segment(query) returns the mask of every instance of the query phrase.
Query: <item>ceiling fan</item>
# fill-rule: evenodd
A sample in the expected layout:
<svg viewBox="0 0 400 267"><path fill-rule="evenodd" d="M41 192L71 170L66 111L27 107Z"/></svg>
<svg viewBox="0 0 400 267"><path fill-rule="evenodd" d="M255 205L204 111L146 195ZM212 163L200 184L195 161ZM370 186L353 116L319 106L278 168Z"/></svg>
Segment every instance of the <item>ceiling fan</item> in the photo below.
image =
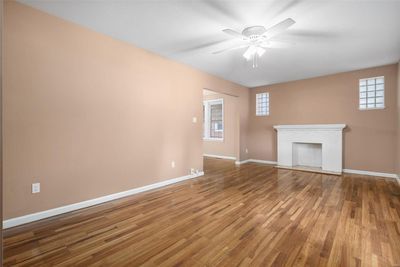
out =
<svg viewBox="0 0 400 267"><path fill-rule="evenodd" d="M276 40L272 40L273 37L283 32L295 23L294 19L288 18L267 29L263 26L252 26L246 28L240 33L231 29L224 29L223 32L241 40L245 42L245 44L235 46L221 50L213 52L213 54L218 54L226 51L238 49L248 47L242 56L248 60L248 61L252 59L253 63L253 68L257 67L258 58L265 54L266 48L270 48L275 41Z"/></svg>

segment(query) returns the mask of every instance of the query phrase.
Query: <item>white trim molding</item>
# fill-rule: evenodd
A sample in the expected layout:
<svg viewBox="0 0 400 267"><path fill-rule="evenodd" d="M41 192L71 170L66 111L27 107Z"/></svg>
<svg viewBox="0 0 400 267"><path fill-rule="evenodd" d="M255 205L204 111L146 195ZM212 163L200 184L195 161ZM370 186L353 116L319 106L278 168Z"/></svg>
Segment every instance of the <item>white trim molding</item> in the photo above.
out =
<svg viewBox="0 0 400 267"><path fill-rule="evenodd" d="M279 129L292 130L322 130L342 130L347 126L344 124L303 124L301 125L277 125L273 126L273 128L279 130Z"/></svg>
<svg viewBox="0 0 400 267"><path fill-rule="evenodd" d="M239 161L235 161L235 164L238 165L244 164L249 162L248 158L247 160Z"/></svg>
<svg viewBox="0 0 400 267"><path fill-rule="evenodd" d="M110 201L133 195L162 187L176 183L186 180L195 178L204 175L203 170L197 174L183 176L140 187L121 192L116 193L85 201L68 205L47 210L18 217L9 219L3 221L3 229L9 228L32 222L51 217L65 213L96 205Z"/></svg>
<svg viewBox="0 0 400 267"><path fill-rule="evenodd" d="M383 177L389 178L393 178L397 179L400 184L400 178L397 174L391 173L387 173L368 171L359 170L349 169L343 169L343 172L346 173L356 174L372 176ZM278 163L275 161L262 160L252 159L246 159L248 160L239 161L235 161L235 165L239 165L252 162L253 163L259 163L266 164L275 165Z"/></svg>
<svg viewBox="0 0 400 267"><path fill-rule="evenodd" d="M278 163L275 161L264 160L250 159L249 162L258 163L264 164L275 165Z"/></svg>
<svg viewBox="0 0 400 267"><path fill-rule="evenodd" d="M347 169L343 169L343 172L346 173L356 174L372 176L384 177L388 178L392 178L399 179L398 175L393 173L384 173L380 172L366 171L361 170Z"/></svg>
<svg viewBox="0 0 400 267"><path fill-rule="evenodd" d="M214 138L206 137L208 138L204 137L203 140L203 141L216 142L224 142L224 139L222 138Z"/></svg>
<svg viewBox="0 0 400 267"><path fill-rule="evenodd" d="M251 162L254 163L259 163L264 164L275 165L278 163L275 161L262 160L252 159L246 159L248 160L239 161L235 161L235 164L238 165L239 165Z"/></svg>
<svg viewBox="0 0 400 267"><path fill-rule="evenodd" d="M203 154L203 156L208 157L216 158L225 159L232 160L236 160L236 157L228 156L221 155L207 154Z"/></svg>
<svg viewBox="0 0 400 267"><path fill-rule="evenodd" d="M219 99L215 99L203 100L204 117L203 138L204 141L221 141L223 142L225 134L224 132L225 128L224 123L224 99L222 98L217 98ZM222 129L217 131L217 130L214 131L218 132L222 132L222 138L218 138L210 137L211 125L211 106L213 105L217 105L219 104L223 105L222 106Z"/></svg>

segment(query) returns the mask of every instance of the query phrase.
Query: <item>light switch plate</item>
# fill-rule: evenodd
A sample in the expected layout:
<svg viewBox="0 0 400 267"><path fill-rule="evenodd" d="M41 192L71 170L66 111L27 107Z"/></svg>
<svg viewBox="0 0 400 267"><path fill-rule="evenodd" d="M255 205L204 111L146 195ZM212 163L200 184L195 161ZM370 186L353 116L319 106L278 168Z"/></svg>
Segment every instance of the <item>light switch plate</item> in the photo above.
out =
<svg viewBox="0 0 400 267"><path fill-rule="evenodd" d="M32 186L32 193L39 193L40 191L40 183L33 183Z"/></svg>

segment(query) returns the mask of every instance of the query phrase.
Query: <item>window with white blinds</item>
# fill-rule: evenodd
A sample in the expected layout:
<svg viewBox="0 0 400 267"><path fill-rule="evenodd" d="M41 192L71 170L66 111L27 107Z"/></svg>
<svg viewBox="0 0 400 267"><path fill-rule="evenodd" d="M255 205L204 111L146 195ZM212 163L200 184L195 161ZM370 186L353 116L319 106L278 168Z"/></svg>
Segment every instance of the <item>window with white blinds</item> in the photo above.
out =
<svg viewBox="0 0 400 267"><path fill-rule="evenodd" d="M223 118L223 99L216 99L214 100L209 100L203 101L203 138L211 140L223 140L224 129Z"/></svg>
<svg viewBox="0 0 400 267"><path fill-rule="evenodd" d="M269 115L269 93L265 92L266 93L260 93L256 94L256 116L265 116Z"/></svg>
<svg viewBox="0 0 400 267"><path fill-rule="evenodd" d="M382 75L381 77L377 77L361 79L359 81L359 110L378 109L382 109L385 107L384 102L384 78Z"/></svg>

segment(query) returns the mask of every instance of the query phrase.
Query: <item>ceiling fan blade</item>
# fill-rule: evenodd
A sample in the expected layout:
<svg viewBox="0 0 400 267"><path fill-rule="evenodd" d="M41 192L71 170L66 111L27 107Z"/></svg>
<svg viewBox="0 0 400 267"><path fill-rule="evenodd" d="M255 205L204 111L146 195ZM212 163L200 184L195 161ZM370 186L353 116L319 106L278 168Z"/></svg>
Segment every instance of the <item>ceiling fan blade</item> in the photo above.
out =
<svg viewBox="0 0 400 267"><path fill-rule="evenodd" d="M244 45L234 46L233 47L227 48L217 51L213 52L213 54L217 54L227 51L234 50L246 47L248 47L248 44Z"/></svg>
<svg viewBox="0 0 400 267"><path fill-rule="evenodd" d="M227 34L232 36L243 40L247 39L247 37L238 32L231 29L224 29L223 32L225 32Z"/></svg>
<svg viewBox="0 0 400 267"><path fill-rule="evenodd" d="M267 29L263 35L269 38L278 34L282 32L294 24L295 24L295 21L293 19L289 18Z"/></svg>

